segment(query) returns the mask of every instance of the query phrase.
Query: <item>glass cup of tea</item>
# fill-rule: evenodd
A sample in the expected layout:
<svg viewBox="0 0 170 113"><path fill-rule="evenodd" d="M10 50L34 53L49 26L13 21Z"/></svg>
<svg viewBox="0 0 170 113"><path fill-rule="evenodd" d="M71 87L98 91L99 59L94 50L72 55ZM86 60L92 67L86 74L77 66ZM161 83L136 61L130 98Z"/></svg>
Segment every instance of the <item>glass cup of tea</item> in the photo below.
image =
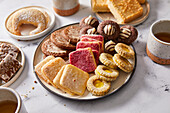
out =
<svg viewBox="0 0 170 113"><path fill-rule="evenodd" d="M23 103L18 93L14 90L10 88L4 87L0 87L0 112L3 113L27 113L27 112Z"/></svg>
<svg viewBox="0 0 170 113"><path fill-rule="evenodd" d="M170 64L170 20L159 20L155 22L151 25L151 26L146 48L147 55L155 62L161 64Z"/></svg>

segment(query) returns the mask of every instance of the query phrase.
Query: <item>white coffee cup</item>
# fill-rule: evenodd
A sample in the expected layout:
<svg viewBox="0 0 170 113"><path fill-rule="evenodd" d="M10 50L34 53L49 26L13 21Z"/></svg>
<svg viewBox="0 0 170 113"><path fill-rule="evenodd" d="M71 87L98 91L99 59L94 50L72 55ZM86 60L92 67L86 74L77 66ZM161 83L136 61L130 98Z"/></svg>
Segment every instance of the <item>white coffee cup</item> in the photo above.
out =
<svg viewBox="0 0 170 113"><path fill-rule="evenodd" d="M17 103L17 107L15 113L27 113L26 109L23 103L19 94L14 90L10 88L4 87L0 87L0 102L5 101L13 101Z"/></svg>
<svg viewBox="0 0 170 113"><path fill-rule="evenodd" d="M149 36L148 38L146 50L147 54L151 59L152 60L157 63L162 64L170 64L170 43L163 41L159 39L155 36L155 34L160 33L166 33L170 34L170 20L159 20L155 22L151 25L150 30Z"/></svg>

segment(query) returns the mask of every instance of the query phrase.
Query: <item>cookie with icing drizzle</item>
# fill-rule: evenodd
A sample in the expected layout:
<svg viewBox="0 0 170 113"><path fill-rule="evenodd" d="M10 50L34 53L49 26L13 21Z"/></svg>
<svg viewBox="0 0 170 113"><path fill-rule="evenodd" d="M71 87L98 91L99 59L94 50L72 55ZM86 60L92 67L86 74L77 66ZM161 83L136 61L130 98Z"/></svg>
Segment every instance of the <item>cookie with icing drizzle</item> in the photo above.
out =
<svg viewBox="0 0 170 113"><path fill-rule="evenodd" d="M104 36L105 40L106 41L110 40L114 40L118 37L120 32L120 28L118 24L115 22L111 20L107 20L102 22L101 22L98 27L97 30L97 31L99 34Z"/></svg>
<svg viewBox="0 0 170 113"><path fill-rule="evenodd" d="M90 14L88 17L84 17L80 22L80 27L82 28L86 26L90 26L96 28L97 28L98 24L99 26L99 22L94 16L93 18Z"/></svg>
<svg viewBox="0 0 170 113"><path fill-rule="evenodd" d="M83 27L80 31L80 35L85 34L90 34L88 35L92 34L96 34L97 32L96 28L90 26L87 26Z"/></svg>
<svg viewBox="0 0 170 113"><path fill-rule="evenodd" d="M118 42L120 43L124 43L129 45L133 43L131 42L134 42L137 38L138 34L137 29L132 26L128 25L124 25L126 26L122 26L120 29L120 33L118 38L117 39Z"/></svg>

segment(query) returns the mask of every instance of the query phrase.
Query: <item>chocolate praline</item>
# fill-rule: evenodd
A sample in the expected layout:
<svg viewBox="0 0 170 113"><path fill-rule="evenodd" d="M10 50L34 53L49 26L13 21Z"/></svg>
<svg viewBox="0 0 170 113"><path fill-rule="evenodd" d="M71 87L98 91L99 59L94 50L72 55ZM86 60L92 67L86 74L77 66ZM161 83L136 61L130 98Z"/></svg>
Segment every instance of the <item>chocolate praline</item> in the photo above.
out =
<svg viewBox="0 0 170 113"><path fill-rule="evenodd" d="M120 28L118 24L115 22L111 20L108 20L101 22L98 27L97 30L98 33L104 36L105 40L106 41L110 40L114 40L118 37L120 32Z"/></svg>
<svg viewBox="0 0 170 113"><path fill-rule="evenodd" d="M117 42L122 43L124 43L128 45L132 44L132 42L133 42L137 39L138 33L137 29L135 27L128 25L124 25L126 26L122 26L120 29L120 33L117 39L116 38Z"/></svg>
<svg viewBox="0 0 170 113"><path fill-rule="evenodd" d="M82 28L86 26L89 26L97 28L99 24L99 21L94 17L92 17L91 15L87 17L85 17L81 20L79 26L80 24L81 29Z"/></svg>

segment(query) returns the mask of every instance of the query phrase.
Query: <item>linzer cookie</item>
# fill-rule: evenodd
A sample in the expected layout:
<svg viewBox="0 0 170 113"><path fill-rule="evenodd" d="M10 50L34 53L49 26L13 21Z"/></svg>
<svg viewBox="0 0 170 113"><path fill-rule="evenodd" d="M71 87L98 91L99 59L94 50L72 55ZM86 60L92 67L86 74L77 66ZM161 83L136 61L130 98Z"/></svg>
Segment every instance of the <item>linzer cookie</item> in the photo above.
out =
<svg viewBox="0 0 170 113"><path fill-rule="evenodd" d="M61 34L62 30L61 28L60 30L58 30L52 33L50 37L51 40L54 44L60 48L65 49L69 49L73 50L76 49L76 46L72 44L71 45L69 39L65 39Z"/></svg>
<svg viewBox="0 0 170 113"><path fill-rule="evenodd" d="M120 29L120 33L118 38L117 39L118 42L120 43L124 43L129 45L137 39L138 33L136 29L137 28L133 28L135 27L128 25L124 25L126 26L122 26Z"/></svg>
<svg viewBox="0 0 170 113"><path fill-rule="evenodd" d="M86 72L93 72L96 68L97 67L93 53L91 48L82 48L84 49L79 49L70 53L69 55L69 59L70 63L71 64L81 69Z"/></svg>
<svg viewBox="0 0 170 113"><path fill-rule="evenodd" d="M105 40L106 41L110 40L114 40L118 37L120 32L120 28L118 24L115 22L110 20L106 20L106 21L101 22L98 27L97 30L97 31L99 34L104 36Z"/></svg>
<svg viewBox="0 0 170 113"><path fill-rule="evenodd" d="M8 82L20 68L22 66L19 61L9 54L1 61L0 66L0 77L3 81Z"/></svg>
<svg viewBox="0 0 170 113"><path fill-rule="evenodd" d="M93 18L90 14L88 17L84 17L80 22L80 27L89 26L93 26L91 27L97 28L98 24L99 26L99 22L94 16Z"/></svg>
<svg viewBox="0 0 170 113"><path fill-rule="evenodd" d="M42 52L47 56L52 55L56 57L63 57L68 55L68 51L66 50L64 50L58 47L49 39L48 39L42 44L41 48Z"/></svg>
<svg viewBox="0 0 170 113"><path fill-rule="evenodd" d="M6 55L9 54L15 58L17 58L19 52L20 52L18 48L15 46L11 44L5 43L0 43L0 61L4 60L2 59L5 58Z"/></svg>
<svg viewBox="0 0 170 113"><path fill-rule="evenodd" d="M80 36L79 32L80 34L80 27L77 25L71 25L73 26L69 26L64 29L62 33L62 34L66 40L71 40L69 41L73 44L75 44L81 39L79 38Z"/></svg>

